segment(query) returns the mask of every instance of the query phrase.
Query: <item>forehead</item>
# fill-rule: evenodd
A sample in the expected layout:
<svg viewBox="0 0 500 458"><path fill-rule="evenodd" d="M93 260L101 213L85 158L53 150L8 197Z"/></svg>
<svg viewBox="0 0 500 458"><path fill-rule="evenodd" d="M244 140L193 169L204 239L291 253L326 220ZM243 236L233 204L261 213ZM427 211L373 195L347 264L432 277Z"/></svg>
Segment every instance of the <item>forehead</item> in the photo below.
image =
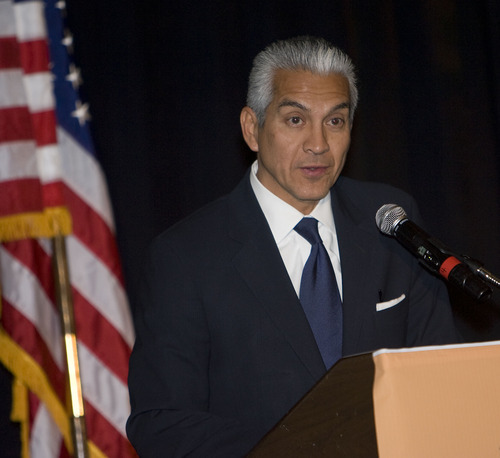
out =
<svg viewBox="0 0 500 458"><path fill-rule="evenodd" d="M308 71L303 71L283 70L281 69L276 72L274 79L274 94L272 103L279 103L285 99L308 99L333 100L345 102L349 102L349 83L345 76L335 73L324 75L314 74Z"/></svg>

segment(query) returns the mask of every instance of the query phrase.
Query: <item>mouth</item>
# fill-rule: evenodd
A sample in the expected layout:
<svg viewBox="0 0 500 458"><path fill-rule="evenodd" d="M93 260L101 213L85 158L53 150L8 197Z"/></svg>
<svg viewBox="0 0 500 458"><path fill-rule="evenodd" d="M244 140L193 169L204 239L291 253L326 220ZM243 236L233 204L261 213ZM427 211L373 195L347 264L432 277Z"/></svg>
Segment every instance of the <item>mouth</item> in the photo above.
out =
<svg viewBox="0 0 500 458"><path fill-rule="evenodd" d="M300 167L300 170L307 176L312 177L316 177L323 176L327 171L329 167L327 166L321 166L316 165L312 166L306 166Z"/></svg>

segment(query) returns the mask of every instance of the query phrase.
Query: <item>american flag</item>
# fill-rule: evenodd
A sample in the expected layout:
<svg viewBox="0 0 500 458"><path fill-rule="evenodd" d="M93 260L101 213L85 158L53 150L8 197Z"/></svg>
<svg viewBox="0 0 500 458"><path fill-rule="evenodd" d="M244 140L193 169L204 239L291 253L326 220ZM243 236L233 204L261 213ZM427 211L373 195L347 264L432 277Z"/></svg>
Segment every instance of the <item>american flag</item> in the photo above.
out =
<svg viewBox="0 0 500 458"><path fill-rule="evenodd" d="M72 38L64 22L65 4L61 1L22 1L0 0L0 242L0 285L1 289L0 362L14 375L13 417L21 422L23 455L37 457L67 456L72 446L67 404L66 370L60 314L57 306L52 268L52 247L50 239L55 227L67 234L66 246L73 301L89 451L91 456L127 457L135 454L125 435L125 423L129 413L127 384L128 361L134 335L114 233L113 219L104 176L93 148L88 127L89 114L87 105L79 101L78 88L81 80L79 71L72 60Z"/></svg>

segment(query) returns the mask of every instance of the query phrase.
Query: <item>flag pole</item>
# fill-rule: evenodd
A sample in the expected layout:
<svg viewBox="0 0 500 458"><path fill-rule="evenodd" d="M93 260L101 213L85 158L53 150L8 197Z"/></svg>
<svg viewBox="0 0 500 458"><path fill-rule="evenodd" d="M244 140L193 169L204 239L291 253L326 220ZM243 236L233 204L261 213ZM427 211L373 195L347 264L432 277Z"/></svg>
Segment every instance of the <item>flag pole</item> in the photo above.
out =
<svg viewBox="0 0 500 458"><path fill-rule="evenodd" d="M65 353L67 364L67 371L70 395L72 436L73 440L74 450L73 456L80 458L85 458L89 457L81 381L76 336L73 303L67 258L65 239L64 235L57 234L52 238L55 281L57 302L61 312L64 340Z"/></svg>

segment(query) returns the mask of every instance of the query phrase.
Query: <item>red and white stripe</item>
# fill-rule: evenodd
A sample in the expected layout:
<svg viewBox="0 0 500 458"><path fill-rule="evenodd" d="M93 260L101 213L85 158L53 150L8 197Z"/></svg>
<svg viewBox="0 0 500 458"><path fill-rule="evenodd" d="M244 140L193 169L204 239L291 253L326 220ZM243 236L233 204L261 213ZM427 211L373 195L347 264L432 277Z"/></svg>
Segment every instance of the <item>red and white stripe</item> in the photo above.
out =
<svg viewBox="0 0 500 458"><path fill-rule="evenodd" d="M112 457L133 456L133 451L125 436L125 422L129 412L127 381L128 362L134 335L114 234L113 218L104 177L98 161L57 124L43 8L43 1L15 2L0 0L0 192L3 197L0 206L0 216L38 210L48 206L63 205L71 211L74 232L66 240L75 316L88 438L104 455ZM55 302L51 263L51 246L46 239L7 242L0 246L0 269L2 292L2 325L14 341L19 345L42 367L61 402L65 400L65 367L59 314ZM47 408L31 396L30 450L33 457L65 456L62 437Z"/></svg>

